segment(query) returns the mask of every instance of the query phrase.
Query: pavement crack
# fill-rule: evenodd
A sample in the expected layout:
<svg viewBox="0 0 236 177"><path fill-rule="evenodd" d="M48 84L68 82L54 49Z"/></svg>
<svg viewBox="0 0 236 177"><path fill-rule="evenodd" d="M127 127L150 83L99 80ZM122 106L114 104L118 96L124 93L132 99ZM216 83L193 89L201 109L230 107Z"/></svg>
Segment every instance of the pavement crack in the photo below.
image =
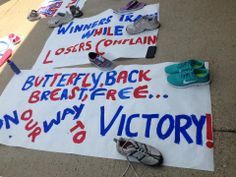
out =
<svg viewBox="0 0 236 177"><path fill-rule="evenodd" d="M229 133L236 133L236 130L232 129L214 129L214 132L218 132Z"/></svg>

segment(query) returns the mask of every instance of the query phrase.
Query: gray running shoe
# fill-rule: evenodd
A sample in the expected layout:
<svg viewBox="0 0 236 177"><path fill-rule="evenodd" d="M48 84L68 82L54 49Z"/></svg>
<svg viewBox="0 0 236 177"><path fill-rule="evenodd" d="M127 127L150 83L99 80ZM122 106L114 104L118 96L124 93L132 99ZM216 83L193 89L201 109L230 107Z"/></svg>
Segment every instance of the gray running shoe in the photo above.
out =
<svg viewBox="0 0 236 177"><path fill-rule="evenodd" d="M158 21L156 16L150 16L146 15L148 16L143 16L132 24L127 26L126 29L127 33L131 35L137 34L143 32L147 30L152 30L156 29L160 27L160 25L159 21Z"/></svg>
<svg viewBox="0 0 236 177"><path fill-rule="evenodd" d="M50 18L48 22L49 27L54 28L52 27L57 27L63 24L65 24L73 20L73 15L68 12L64 13L66 14L62 13L57 13L55 16Z"/></svg>
<svg viewBox="0 0 236 177"><path fill-rule="evenodd" d="M39 13L35 10L31 10L31 11L27 17L28 20L31 21L35 21L40 19L41 17Z"/></svg>
<svg viewBox="0 0 236 177"><path fill-rule="evenodd" d="M114 138L115 143L116 141L116 147L118 152L123 155L127 157L128 160L128 157L132 157L136 159L140 162L146 165L154 166L158 166L162 164L163 160L163 158L160 152L155 148L149 145L129 139L122 138L116 139Z"/></svg>

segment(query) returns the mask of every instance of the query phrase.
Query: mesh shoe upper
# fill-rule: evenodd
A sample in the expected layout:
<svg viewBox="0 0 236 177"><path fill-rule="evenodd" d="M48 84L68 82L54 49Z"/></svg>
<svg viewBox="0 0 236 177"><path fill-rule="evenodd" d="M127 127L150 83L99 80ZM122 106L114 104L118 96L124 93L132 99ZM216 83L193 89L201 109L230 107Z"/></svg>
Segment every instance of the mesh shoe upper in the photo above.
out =
<svg viewBox="0 0 236 177"><path fill-rule="evenodd" d="M117 150L119 153L128 157L132 157L136 159L142 163L146 165L152 165L150 166L156 165L160 165L163 161L163 159L161 153L155 148L149 145L147 145L143 143L135 141L130 139L120 138L119 140L115 140L117 144L116 143Z"/></svg>
<svg viewBox="0 0 236 177"><path fill-rule="evenodd" d="M142 17L132 24L127 26L126 31L127 29L127 33L132 35L133 34L137 34L142 32L146 30L153 30L159 28L160 24L155 16L144 16Z"/></svg>
<svg viewBox="0 0 236 177"><path fill-rule="evenodd" d="M61 13L58 13L48 21L49 28L50 27L56 27L60 25L65 24L71 21L72 19L73 21L73 17L72 14L71 14L67 12L65 14Z"/></svg>

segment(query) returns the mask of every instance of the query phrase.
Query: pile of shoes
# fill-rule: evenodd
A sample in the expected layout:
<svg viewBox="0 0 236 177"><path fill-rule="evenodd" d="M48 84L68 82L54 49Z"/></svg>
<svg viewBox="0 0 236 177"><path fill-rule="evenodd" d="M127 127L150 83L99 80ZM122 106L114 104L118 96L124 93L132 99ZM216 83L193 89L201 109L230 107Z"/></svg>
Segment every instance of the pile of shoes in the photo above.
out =
<svg viewBox="0 0 236 177"><path fill-rule="evenodd" d="M154 30L160 28L160 24L156 16L146 15L144 16L143 16L134 22L134 23L127 26L126 30L128 34L133 35L149 30ZM116 12L119 14L128 13L126 12L131 12L142 9L144 6L145 8L146 3L142 2L140 2L137 0L131 0L128 4L123 7L122 7Z"/></svg>
<svg viewBox="0 0 236 177"><path fill-rule="evenodd" d="M210 83L210 78L209 71L206 67L204 61L200 60L193 59L189 59L179 63L173 64L165 67L165 72L167 75L167 82L171 85L178 88L184 88L188 87L193 86L205 85ZM155 148L149 145L130 139L122 138L114 139L116 146L118 152L126 157L130 164L129 158L133 158L146 165L155 166L160 166L163 162L163 158L161 152ZM146 15L142 16L131 24L126 25L126 30L127 34L132 35L136 35L144 32L158 29L161 26L156 15ZM83 14L79 7L73 5L69 7L70 12L63 13L59 12L48 20L48 27L54 28L70 22L75 18L80 18ZM91 63L97 67L102 70L113 70L116 66L113 62L101 55L95 52L88 52L88 58ZM146 6L146 3L136 0L132 0L125 5L126 6L120 8L116 13L121 14L127 13L142 9ZM32 10L27 18L30 21L35 21L41 18L40 14L36 10ZM10 50L5 56L6 60L11 56ZM18 38L14 38L13 43L17 43L21 40ZM12 35L11 38L10 39L14 37Z"/></svg>
<svg viewBox="0 0 236 177"><path fill-rule="evenodd" d="M145 15L136 20L133 24L129 24L126 28L127 33L130 35L135 35L141 33L145 31L149 31L154 30L160 28L160 23L157 18L156 16L150 15ZM98 57L95 57L91 58L91 53L88 54L88 55L90 62L99 68L105 70L110 70L115 68L115 64L111 61L98 54L95 55ZM145 8L146 3L142 2L140 2L137 0L131 0L130 2L123 7L122 7L115 13L121 14L129 12L131 12L142 9L144 6ZM156 50L156 46L151 46L150 48L151 50L147 52L147 58L153 58L155 54ZM151 55L148 54L152 53L151 54ZM102 61L101 59L102 57Z"/></svg>

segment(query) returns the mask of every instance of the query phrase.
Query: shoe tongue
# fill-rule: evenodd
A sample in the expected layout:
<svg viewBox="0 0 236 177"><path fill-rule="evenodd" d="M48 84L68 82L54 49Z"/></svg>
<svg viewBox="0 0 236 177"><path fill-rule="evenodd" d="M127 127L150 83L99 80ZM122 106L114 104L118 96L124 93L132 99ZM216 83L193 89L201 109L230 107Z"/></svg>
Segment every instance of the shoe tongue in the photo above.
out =
<svg viewBox="0 0 236 177"><path fill-rule="evenodd" d="M186 69L191 68L191 63L189 62L185 62L180 64L179 63L179 67L183 69L183 68Z"/></svg>
<svg viewBox="0 0 236 177"><path fill-rule="evenodd" d="M196 76L194 70L190 70L190 71L183 72L183 77L187 79L188 80L192 80L196 78Z"/></svg>
<svg viewBox="0 0 236 177"><path fill-rule="evenodd" d="M99 56L97 56L97 59L102 62L104 62L105 61L103 57Z"/></svg>

